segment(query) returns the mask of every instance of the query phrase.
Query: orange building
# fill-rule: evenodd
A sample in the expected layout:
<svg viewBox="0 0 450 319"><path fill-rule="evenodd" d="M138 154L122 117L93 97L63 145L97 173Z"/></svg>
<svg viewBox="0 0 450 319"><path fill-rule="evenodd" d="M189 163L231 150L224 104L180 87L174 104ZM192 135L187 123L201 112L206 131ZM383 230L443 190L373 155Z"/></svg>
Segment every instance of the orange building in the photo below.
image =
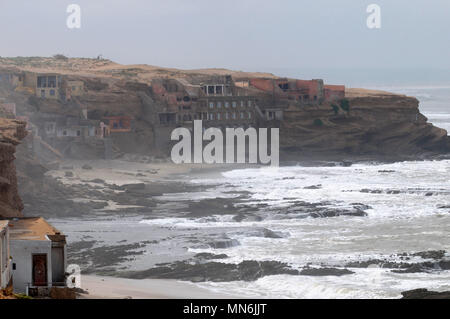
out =
<svg viewBox="0 0 450 319"><path fill-rule="evenodd" d="M325 100L328 101L333 101L340 100L345 98L345 86L343 85L325 85L324 88Z"/></svg>
<svg viewBox="0 0 450 319"><path fill-rule="evenodd" d="M345 86L341 85L324 85L323 80L319 79L306 80L284 79L275 79L253 78L249 80L250 86L265 92L271 94L275 97L299 101L303 103L311 104L320 103L324 101L332 101L342 99L345 97Z"/></svg>
<svg viewBox="0 0 450 319"><path fill-rule="evenodd" d="M108 126L109 126L109 130L111 133L118 132L130 132L131 130L131 118L127 116L114 116L110 117L106 117L103 119Z"/></svg>

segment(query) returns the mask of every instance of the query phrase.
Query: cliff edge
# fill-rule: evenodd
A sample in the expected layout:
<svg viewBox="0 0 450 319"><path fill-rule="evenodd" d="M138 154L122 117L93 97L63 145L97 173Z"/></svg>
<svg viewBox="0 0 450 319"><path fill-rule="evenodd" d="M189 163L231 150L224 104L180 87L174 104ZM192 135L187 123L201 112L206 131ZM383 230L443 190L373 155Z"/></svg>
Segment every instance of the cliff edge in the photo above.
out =
<svg viewBox="0 0 450 319"><path fill-rule="evenodd" d="M221 69L182 70L145 65L121 65L104 59L20 57L16 58L0 58L0 75L4 74L0 86L0 98L16 106L17 114L27 119L44 143L41 151L50 150L67 158L89 158L118 157L127 153L166 158L170 153L170 133L176 126L192 127L193 120L202 119L206 127L280 127L280 160L324 159L328 160L358 158L388 160L401 160L445 157L450 155L450 139L446 131L435 126L420 112L417 98L387 92L348 88L342 85L326 85L321 79L305 80L281 78L269 73L246 72Z"/></svg>
<svg viewBox="0 0 450 319"><path fill-rule="evenodd" d="M27 134L25 127L26 123L19 121L10 119L0 118L0 217L17 217L22 215L23 204L18 192L15 159L15 155L16 147Z"/></svg>
<svg viewBox="0 0 450 319"><path fill-rule="evenodd" d="M436 156L447 156L450 152L450 139L446 130L439 128L428 122L427 118L420 112L419 102L416 98L387 92L362 89L352 89L346 88L345 99L339 102L312 107L297 109L293 108L285 111L285 120L281 129L281 147L288 155L301 154L317 158L362 157L377 159L417 159L430 158Z"/></svg>

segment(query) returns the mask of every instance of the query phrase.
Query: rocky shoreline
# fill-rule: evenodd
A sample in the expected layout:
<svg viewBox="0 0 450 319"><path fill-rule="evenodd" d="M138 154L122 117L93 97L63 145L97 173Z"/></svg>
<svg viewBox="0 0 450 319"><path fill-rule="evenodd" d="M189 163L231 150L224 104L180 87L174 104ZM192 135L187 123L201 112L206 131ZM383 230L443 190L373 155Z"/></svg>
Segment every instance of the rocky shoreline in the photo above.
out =
<svg viewBox="0 0 450 319"><path fill-rule="evenodd" d="M256 201L249 205L250 191L236 192L230 189L229 194L232 198L199 199L195 200L179 198L167 208L167 196L207 191L216 185L180 183L180 177L185 178L191 174L208 174L204 172L179 172L162 179L162 172L151 169L136 169L133 174L125 170L113 169L113 173L135 182L116 183L101 175L96 178L86 177L96 172L95 164L80 164L75 165L63 165L60 170L49 172L29 165L29 173L37 175L24 190L25 211L29 214L40 211L50 218L73 218L90 219L135 216L150 221L160 218L170 218L203 219L207 222L214 222L213 211L215 215L231 215L234 223L260 222L266 219L293 220L312 218L358 218L364 220L372 207L364 203L353 203L340 206L335 202L308 202L288 197L282 198L288 205L281 209ZM445 251L431 251L400 253L373 259L362 258L337 264L313 263L295 267L289 264L273 260L244 260L238 263L227 263L228 255L217 253L203 253L180 255L171 261L163 261L145 269L131 270L124 266L143 256L148 247L157 247L173 237L107 244L91 235L89 230L77 240L70 242L68 248L69 262L81 265L84 274L92 274L134 279L173 279L201 283L209 282L254 281L267 276L281 275L317 277L332 277L351 276L360 269L371 268L382 268L399 275L423 273L433 274L450 269L450 261ZM241 245L238 240L215 233L202 232L202 237L192 231L187 247L219 250ZM290 235L263 227L241 230L243 236L282 240ZM322 184L312 184L303 188L307 190L321 190ZM427 189L411 189L410 194L426 193ZM377 189L361 189L362 193L377 194ZM379 174L392 174L393 171L379 169ZM351 162L339 163L344 167L352 166ZM284 178L294 179L299 177L293 176ZM393 190L392 195L398 194Z"/></svg>

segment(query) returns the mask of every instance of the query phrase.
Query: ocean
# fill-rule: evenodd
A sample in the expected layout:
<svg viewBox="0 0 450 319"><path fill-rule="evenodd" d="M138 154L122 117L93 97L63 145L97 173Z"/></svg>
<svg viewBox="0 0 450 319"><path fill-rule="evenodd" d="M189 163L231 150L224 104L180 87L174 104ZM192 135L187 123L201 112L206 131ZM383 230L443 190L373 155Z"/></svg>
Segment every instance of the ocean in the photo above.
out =
<svg viewBox="0 0 450 319"><path fill-rule="evenodd" d="M450 271L433 265L424 270L404 272L383 265L394 263L410 263L433 262L433 258L415 253L444 250L446 254L441 260L448 261L450 248L450 160L435 161L415 161L384 164L374 162L353 164L349 167L339 165L297 166L274 168L250 168L193 176L175 176L169 182L187 184L186 191L164 194L158 197L160 203L143 215L104 216L88 219L53 219L53 223L69 236L69 242L95 241L94 247L121 245L125 240L127 244L140 244L126 248L133 257L119 260L114 266L115 270L143 270L190 258L202 253L223 255L214 262L238 264L245 260L282 262L295 269L334 267L349 269L352 273L340 276L311 276L280 274L268 275L252 281L232 280L219 282L195 280L197 285L225 295L258 298L399 298L402 291L419 288L426 288L437 291L450 290ZM450 85L391 84L385 85L376 83L365 87L415 96L419 99L421 112L435 125L450 131ZM319 213L365 211L366 216L348 214L332 217L307 215L308 207ZM267 231L277 236L267 236ZM365 266L357 265L366 262Z"/></svg>

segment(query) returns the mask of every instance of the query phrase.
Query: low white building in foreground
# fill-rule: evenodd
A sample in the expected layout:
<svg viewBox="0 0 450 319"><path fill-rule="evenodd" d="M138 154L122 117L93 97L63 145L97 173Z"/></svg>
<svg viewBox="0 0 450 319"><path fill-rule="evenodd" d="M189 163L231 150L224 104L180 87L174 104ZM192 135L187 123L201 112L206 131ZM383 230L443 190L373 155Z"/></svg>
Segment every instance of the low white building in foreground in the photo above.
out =
<svg viewBox="0 0 450 319"><path fill-rule="evenodd" d="M10 249L10 253L12 257L12 277L14 293L23 293L35 296L44 296L49 294L51 288L57 286L65 286L66 254L66 236L57 230L41 217L32 217L28 218L16 218L9 220Z"/></svg>
<svg viewBox="0 0 450 319"><path fill-rule="evenodd" d="M9 234L9 226L8 228L9 220L0 220L0 289L7 288L11 283L11 260L10 255Z"/></svg>

